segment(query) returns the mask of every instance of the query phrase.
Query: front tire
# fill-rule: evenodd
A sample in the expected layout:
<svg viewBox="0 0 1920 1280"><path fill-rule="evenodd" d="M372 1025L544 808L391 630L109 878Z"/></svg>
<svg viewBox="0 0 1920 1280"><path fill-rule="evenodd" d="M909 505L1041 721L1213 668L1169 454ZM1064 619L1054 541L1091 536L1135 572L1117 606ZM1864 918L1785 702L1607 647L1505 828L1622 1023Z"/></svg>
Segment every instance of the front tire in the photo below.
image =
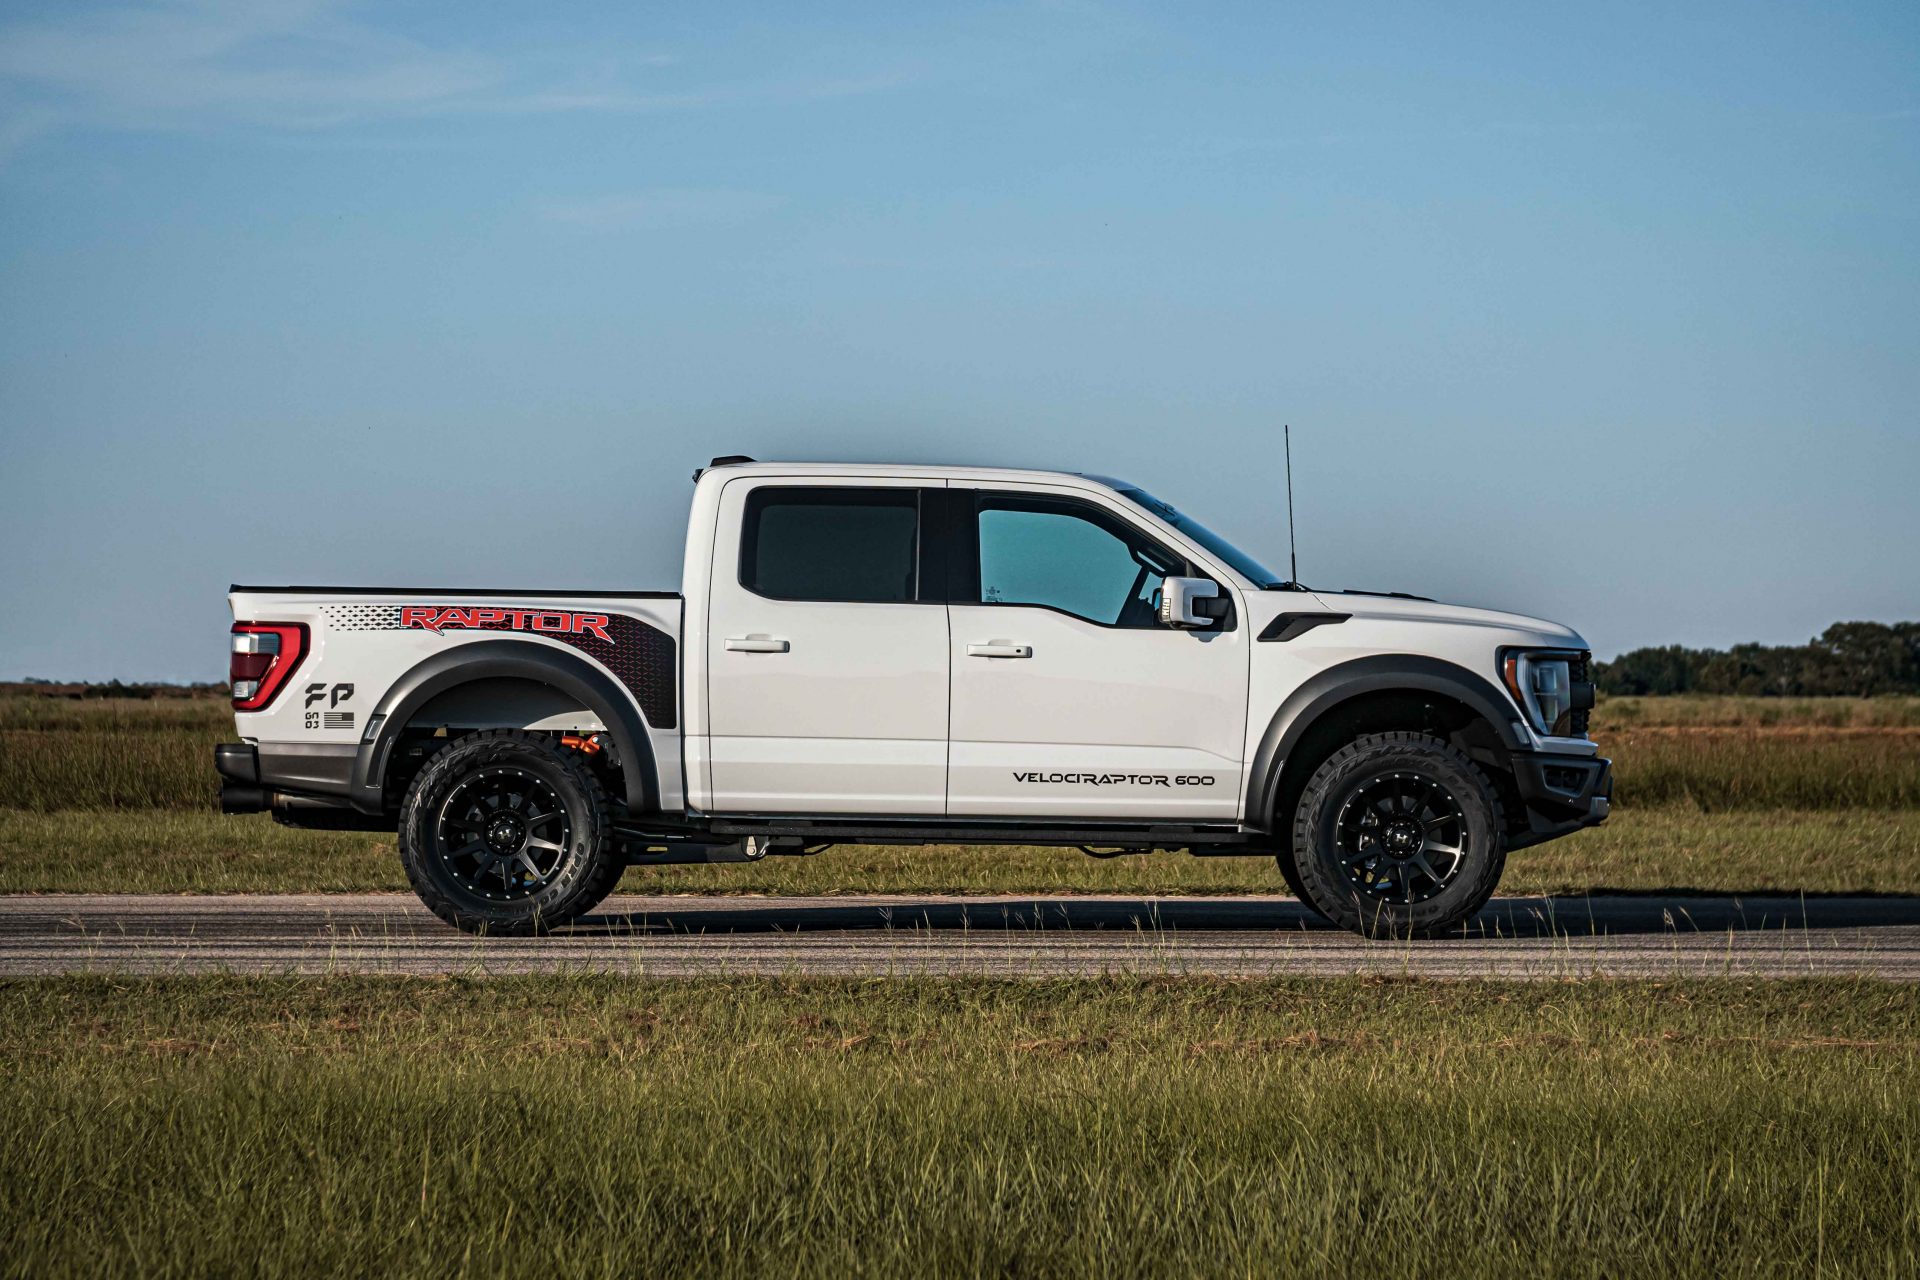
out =
<svg viewBox="0 0 1920 1280"><path fill-rule="evenodd" d="M1326 760L1309 779L1294 815L1294 843L1299 877L1308 898L1333 923L1370 937L1427 938L1454 932L1489 900L1503 871L1506 853L1505 820L1496 790L1474 762L1451 744L1424 733L1392 732L1361 736Z"/></svg>
<svg viewBox="0 0 1920 1280"><path fill-rule="evenodd" d="M1298 850L1292 847L1285 847L1275 852L1275 860L1283 881L1288 891L1308 911L1321 920L1327 919L1309 895L1299 871ZM1290 831L1287 838L1293 838Z"/></svg>
<svg viewBox="0 0 1920 1280"><path fill-rule="evenodd" d="M624 870L602 786L576 755L539 736L515 730L490 730L463 738L446 747L421 770L408 790L401 812L398 843L408 878L423 903L439 917L463 931L501 936L528 936L559 927L592 909L611 892Z"/></svg>

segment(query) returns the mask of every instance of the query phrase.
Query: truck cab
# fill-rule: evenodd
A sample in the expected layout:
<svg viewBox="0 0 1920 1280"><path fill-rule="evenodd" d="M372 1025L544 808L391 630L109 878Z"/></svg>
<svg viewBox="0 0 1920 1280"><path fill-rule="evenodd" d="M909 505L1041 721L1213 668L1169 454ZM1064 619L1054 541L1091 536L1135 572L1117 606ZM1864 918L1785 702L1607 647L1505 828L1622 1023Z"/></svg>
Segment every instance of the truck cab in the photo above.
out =
<svg viewBox="0 0 1920 1280"><path fill-rule="evenodd" d="M800 855L844 842L1052 843L1101 851L1273 856L1287 884L1333 922L1372 933L1437 934L1457 929L1490 895L1508 850L1601 822L1608 809L1608 767L1585 732L1592 695L1584 640L1559 624L1397 595L1309 590L1276 574L1172 505L1125 481L1071 472L718 460L696 473L680 594L316 587L233 588L236 743L219 749L224 808L305 824L389 827L427 904L459 927L517 933L553 928L589 909L631 863Z"/></svg>

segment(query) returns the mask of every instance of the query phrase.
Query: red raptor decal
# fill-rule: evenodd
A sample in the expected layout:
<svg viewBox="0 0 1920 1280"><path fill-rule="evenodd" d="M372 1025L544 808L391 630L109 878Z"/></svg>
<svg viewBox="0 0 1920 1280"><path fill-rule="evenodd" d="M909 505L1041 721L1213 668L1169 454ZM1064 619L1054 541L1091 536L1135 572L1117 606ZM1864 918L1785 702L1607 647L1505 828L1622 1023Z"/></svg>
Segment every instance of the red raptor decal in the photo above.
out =
<svg viewBox="0 0 1920 1280"><path fill-rule="evenodd" d="M607 631L609 615L518 608L442 606L401 606L402 628L423 628L439 634L446 627L519 630L556 635L591 635L608 644L614 643Z"/></svg>

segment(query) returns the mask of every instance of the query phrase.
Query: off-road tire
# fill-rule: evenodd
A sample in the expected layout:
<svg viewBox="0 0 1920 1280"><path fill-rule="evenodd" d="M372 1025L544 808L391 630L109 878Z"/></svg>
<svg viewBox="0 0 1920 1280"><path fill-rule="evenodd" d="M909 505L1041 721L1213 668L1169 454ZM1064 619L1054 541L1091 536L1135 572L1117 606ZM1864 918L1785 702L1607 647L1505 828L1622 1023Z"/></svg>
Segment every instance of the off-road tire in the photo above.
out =
<svg viewBox="0 0 1920 1280"><path fill-rule="evenodd" d="M423 903L443 920L464 931L495 936L531 936L559 927L592 910L615 888L626 866L612 828L605 790L578 754L537 735L505 729L482 731L452 742L428 762L411 783L400 810L399 850L409 881ZM442 811L461 784L504 771L542 783L562 807L567 838L549 880L525 896L509 901L493 901L463 882L446 856L448 836L442 824Z"/></svg>
<svg viewBox="0 0 1920 1280"><path fill-rule="evenodd" d="M1274 856L1281 877L1290 894L1298 900L1305 909L1321 920L1327 919L1309 896L1299 871L1299 852L1297 848L1288 847L1277 850ZM1294 838L1290 823L1283 836L1289 841Z"/></svg>
<svg viewBox="0 0 1920 1280"><path fill-rule="evenodd" d="M1306 896L1328 920L1344 928L1375 938L1429 938L1455 933L1491 898L1505 866L1506 842L1504 814L1496 789L1472 759L1446 741L1421 733L1393 732L1363 735L1328 758L1310 777L1295 811L1293 829L1297 868ZM1462 852L1456 867L1428 898L1408 904L1369 897L1349 876L1337 828L1343 809L1387 778L1428 779L1444 791L1457 807Z"/></svg>

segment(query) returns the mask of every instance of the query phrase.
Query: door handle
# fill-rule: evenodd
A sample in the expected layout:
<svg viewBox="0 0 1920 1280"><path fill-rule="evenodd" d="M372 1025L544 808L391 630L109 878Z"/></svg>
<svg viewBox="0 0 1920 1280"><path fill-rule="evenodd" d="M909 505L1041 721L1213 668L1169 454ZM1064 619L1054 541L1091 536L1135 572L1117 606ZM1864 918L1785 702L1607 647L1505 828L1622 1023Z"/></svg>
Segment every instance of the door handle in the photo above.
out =
<svg viewBox="0 0 1920 1280"><path fill-rule="evenodd" d="M730 651L753 653L784 653L790 650L789 640L774 638L762 635L750 635L739 637L728 637L725 642L726 649Z"/></svg>
<svg viewBox="0 0 1920 1280"><path fill-rule="evenodd" d="M991 658L1030 658L1032 654L1032 646L997 642L992 643L968 644L966 648L967 655Z"/></svg>

